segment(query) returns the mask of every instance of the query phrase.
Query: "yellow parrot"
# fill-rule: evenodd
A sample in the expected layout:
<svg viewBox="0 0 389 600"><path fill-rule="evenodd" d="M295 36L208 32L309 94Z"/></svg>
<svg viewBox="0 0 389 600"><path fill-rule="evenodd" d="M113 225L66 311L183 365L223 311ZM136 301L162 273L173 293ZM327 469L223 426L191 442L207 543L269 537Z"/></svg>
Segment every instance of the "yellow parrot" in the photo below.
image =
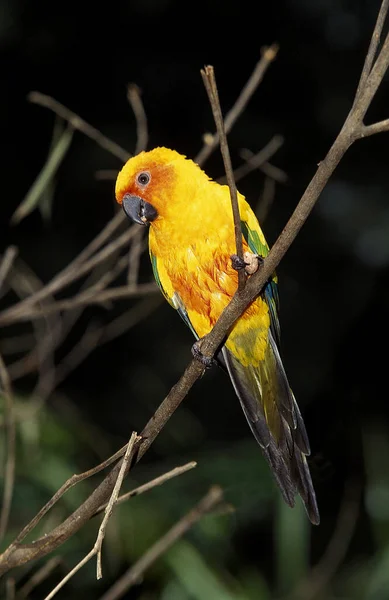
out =
<svg viewBox="0 0 389 600"><path fill-rule="evenodd" d="M143 152L128 160L117 177L115 193L127 216L138 224L149 225L149 250L155 278L165 298L177 311L198 340L209 333L222 311L230 301L238 286L237 264L230 259L236 251L233 219L229 188L211 180L196 163L175 151L164 147L159 147L147 152ZM279 336L277 280L275 276L266 285L261 293L235 324L218 356L218 362L227 369L249 425L271 468L285 501L293 508L296 494L300 494L312 523L319 524L319 512L306 457L310 452L308 437L298 406L289 385L279 352ZM243 196L238 193L244 252L264 258L269 250L257 219Z"/></svg>

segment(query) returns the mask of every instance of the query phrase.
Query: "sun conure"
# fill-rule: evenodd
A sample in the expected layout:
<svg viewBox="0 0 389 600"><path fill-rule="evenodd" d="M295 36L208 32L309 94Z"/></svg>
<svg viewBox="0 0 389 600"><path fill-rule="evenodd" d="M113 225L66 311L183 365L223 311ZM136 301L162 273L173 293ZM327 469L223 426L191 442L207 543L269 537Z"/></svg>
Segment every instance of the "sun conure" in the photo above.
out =
<svg viewBox="0 0 389 600"><path fill-rule="evenodd" d="M175 308L196 337L200 338L209 333L221 313L237 290L238 274L230 258L236 252L233 219L229 188L210 179L197 164L175 151L160 146L148 152L143 152L128 160L118 175L116 185L116 199L130 219L142 225L149 225L149 250L155 278L168 302ZM227 369L249 425L271 468L285 500L290 506L294 506L296 493L300 494L312 523L319 524L319 515L314 491L306 459L310 452L307 434L300 412L288 382L279 352L279 336L277 280L273 278L235 324L218 356L218 361ZM257 219L243 196L238 194L244 251L264 258L268 253L268 247Z"/></svg>

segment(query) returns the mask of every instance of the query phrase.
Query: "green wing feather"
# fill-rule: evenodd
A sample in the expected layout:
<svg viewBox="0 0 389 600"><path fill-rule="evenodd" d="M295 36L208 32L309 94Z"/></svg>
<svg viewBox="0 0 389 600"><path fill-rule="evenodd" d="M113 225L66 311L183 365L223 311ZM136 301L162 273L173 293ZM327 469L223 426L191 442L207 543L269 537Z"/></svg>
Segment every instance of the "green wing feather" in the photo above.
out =
<svg viewBox="0 0 389 600"><path fill-rule="evenodd" d="M187 312L183 302L177 291L170 290L170 293L165 289L162 283L158 268L158 262L156 257L150 251L150 255L154 277L160 289L165 298L173 308L175 308L185 323L190 329L197 340L198 336L195 331L191 323Z"/></svg>

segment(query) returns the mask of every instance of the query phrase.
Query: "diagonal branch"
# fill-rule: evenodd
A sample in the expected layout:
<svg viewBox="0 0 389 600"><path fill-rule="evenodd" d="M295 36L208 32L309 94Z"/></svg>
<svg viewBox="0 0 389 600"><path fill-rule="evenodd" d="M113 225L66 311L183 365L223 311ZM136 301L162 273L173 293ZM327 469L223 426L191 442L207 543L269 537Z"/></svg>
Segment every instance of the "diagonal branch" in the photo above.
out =
<svg viewBox="0 0 389 600"><path fill-rule="evenodd" d="M126 150L105 136L99 131L73 112L53 98L37 91L33 91L28 94L28 100L33 103L49 109L69 123L74 129L78 130L98 144L100 146L124 162L131 156Z"/></svg>
<svg viewBox="0 0 389 600"><path fill-rule="evenodd" d="M250 99L262 81L267 70L276 57L278 52L278 45L274 44L269 47L264 47L261 52L262 56L256 65L249 79L239 95L234 105L226 115L225 122L225 129L228 134L241 114L243 113ZM217 147L219 143L219 139L217 134L211 136L211 140L206 142L203 147L194 159L198 164L203 165L212 153Z"/></svg>
<svg viewBox="0 0 389 600"><path fill-rule="evenodd" d="M371 72L374 61L380 41L381 35L388 11L389 5L389 0L383 0L379 11L367 54L364 63L355 97L355 102L358 101L362 90L366 84L366 82Z"/></svg>

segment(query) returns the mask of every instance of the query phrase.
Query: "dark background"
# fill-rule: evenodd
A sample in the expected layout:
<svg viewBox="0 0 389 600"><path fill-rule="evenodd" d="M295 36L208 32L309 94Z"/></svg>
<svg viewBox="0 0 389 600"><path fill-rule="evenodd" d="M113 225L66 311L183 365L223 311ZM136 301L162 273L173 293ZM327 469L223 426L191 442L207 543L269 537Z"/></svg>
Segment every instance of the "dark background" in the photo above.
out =
<svg viewBox="0 0 389 600"><path fill-rule="evenodd" d="M135 146L135 121L125 96L127 83L136 82L141 89L150 131L149 148L164 144L192 157L202 146L202 134L213 129L212 115L199 73L204 64L214 64L223 110L228 111L260 57L260 47L278 41L280 54L228 138L235 165L242 147L258 152L275 133L285 136L285 144L271 161L288 173L288 183L276 185L276 197L263 229L272 245L337 134L349 110L380 3L374 0L290 0L252 3L235 1L186 3L173 0L99 3L8 1L1 4L0 53L2 81L0 99L0 138L2 162L1 245L17 244L20 255L45 282L70 261L114 214L113 182L96 180L98 169L120 169L120 161L77 132L57 176L51 221L46 224L37 210L15 227L9 226L9 219L28 191L47 156L55 117L47 110L27 102L27 93L35 89L52 96L131 152ZM312 445L311 469L321 511L322 525L311 532L309 561L318 561L333 533L345 489L362 489L356 528L339 575L324 593L324 598L341 591L344 597L387 598L373 578L388 550L389 480L386 466L388 426L386 349L389 263L388 136L384 134L358 142L345 156L311 216L279 268L284 363L307 425ZM198 383L144 462L151 469L195 459L200 463L188 489L180 479L181 504L171 498L149 509L163 512L167 522L183 514L206 490L209 481L225 483L227 497L237 507L232 525L222 525L218 539L198 538L196 547L215 559L214 571L247 582L246 569L261 573L270 591L283 584L277 578L277 520L270 500L261 505L264 486L276 498L230 385L223 373L213 369ZM64 382L42 410L71 436L73 407L77 407L77 428L97 431L95 453L104 456L124 442L133 428L139 431L190 360L191 334L168 306L163 304L123 336L93 352ZM132 598L174 597L163 587L177 576L168 567L134 592ZM263 189L264 175L257 171L238 184L254 208ZM367 117L367 123L388 117L388 85L385 79ZM85 458L84 446L78 433L71 443L71 468L91 467ZM103 586L114 580L138 554L119 552ZM90 319L108 320L106 309L88 309L70 338L74 342ZM17 392L27 404L33 380L26 378L14 383ZM217 151L204 168L215 178L224 171ZM141 281L151 280L151 269L146 255L141 270ZM175 599L197 597L177 587ZM90 576L91 598L102 591ZM65 554L68 566L75 562L72 547ZM74 580L73 595L83 590L80 580ZM254 585L252 597L268 597ZM215 548L229 542L222 557Z"/></svg>

